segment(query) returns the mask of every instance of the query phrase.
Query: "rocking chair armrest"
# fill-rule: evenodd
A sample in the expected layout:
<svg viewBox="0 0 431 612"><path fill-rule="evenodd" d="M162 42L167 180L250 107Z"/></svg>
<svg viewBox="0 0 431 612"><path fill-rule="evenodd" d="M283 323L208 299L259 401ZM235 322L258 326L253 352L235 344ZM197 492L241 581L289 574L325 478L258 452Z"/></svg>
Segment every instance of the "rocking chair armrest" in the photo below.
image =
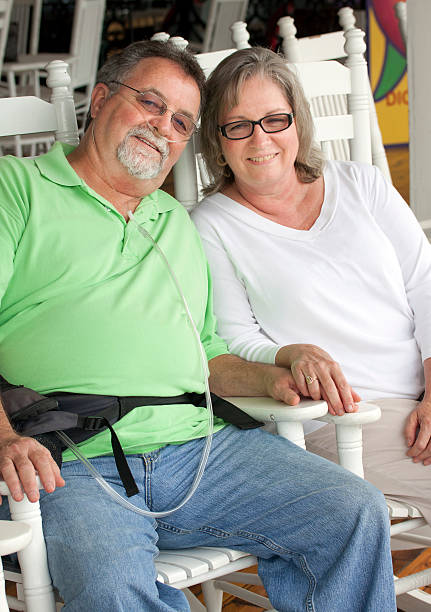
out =
<svg viewBox="0 0 431 612"><path fill-rule="evenodd" d="M377 405L365 402L358 402L358 411L354 413L348 413L338 416L327 414L321 417L318 417L318 420L328 423L331 423L337 426L349 426L362 425L374 422L381 418L381 409Z"/></svg>
<svg viewBox="0 0 431 612"><path fill-rule="evenodd" d="M303 400L298 404L294 406L287 405L281 402L268 397L232 397L226 398L245 412L259 421L266 423L272 423L276 425L277 433L293 442L304 449L305 446L303 423L307 421L321 417L327 414L327 405L326 401Z"/></svg>
<svg viewBox="0 0 431 612"><path fill-rule="evenodd" d="M254 418L265 423L296 422L302 423L309 420L324 417L328 410L326 402L322 400L317 401L304 399L299 404L292 406L286 404L269 397L227 397L226 399Z"/></svg>
<svg viewBox="0 0 431 612"><path fill-rule="evenodd" d="M377 405L364 402L359 402L357 413L346 413L340 416L335 416L328 414L318 419L327 423L333 423L336 427L336 433L338 457L339 464L362 478L364 477L364 473L362 455L363 448L362 439L362 426L376 421L381 418L381 409Z"/></svg>
<svg viewBox="0 0 431 612"><path fill-rule="evenodd" d="M3 481L0 477L0 495L3 496L10 496L10 492L8 487L5 481ZM43 489L43 488L42 484L38 475L36 475L37 485L39 489ZM22 503L20 502L14 502L17 503Z"/></svg>
<svg viewBox="0 0 431 612"><path fill-rule="evenodd" d="M305 444L303 426L304 422L313 419L334 424L336 428L338 456L340 465L363 478L362 453L362 425L377 421L381 416L381 411L378 406L364 402L358 403L358 412L335 416L328 414L326 401L302 400L297 406L289 406L283 403L267 397L232 397L227 399L251 416L262 422L275 424L277 428L277 433L305 449Z"/></svg>

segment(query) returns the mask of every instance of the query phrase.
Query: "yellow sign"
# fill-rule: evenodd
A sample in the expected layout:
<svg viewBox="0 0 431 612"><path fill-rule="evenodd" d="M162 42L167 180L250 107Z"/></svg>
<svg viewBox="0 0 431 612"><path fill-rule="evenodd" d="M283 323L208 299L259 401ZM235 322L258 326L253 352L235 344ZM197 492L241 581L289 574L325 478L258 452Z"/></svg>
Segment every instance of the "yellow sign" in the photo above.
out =
<svg viewBox="0 0 431 612"><path fill-rule="evenodd" d="M384 145L404 144L408 142L408 97L405 50L394 9L395 0L368 0L368 59L371 85L375 101L379 124L382 134Z"/></svg>

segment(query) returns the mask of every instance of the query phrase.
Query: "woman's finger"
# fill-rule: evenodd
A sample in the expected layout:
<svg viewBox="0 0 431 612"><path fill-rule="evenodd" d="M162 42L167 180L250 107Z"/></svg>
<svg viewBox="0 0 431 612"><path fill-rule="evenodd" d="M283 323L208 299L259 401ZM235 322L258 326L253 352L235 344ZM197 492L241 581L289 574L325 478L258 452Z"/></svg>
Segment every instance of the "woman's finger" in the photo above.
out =
<svg viewBox="0 0 431 612"><path fill-rule="evenodd" d="M291 367L291 371L300 394L305 397L309 397L309 392L308 387L306 383L305 376L301 368L294 362Z"/></svg>
<svg viewBox="0 0 431 612"><path fill-rule="evenodd" d="M305 381L307 386L309 396L314 400L318 400L322 398L321 393L320 387L319 380L316 374L312 371L304 374Z"/></svg>

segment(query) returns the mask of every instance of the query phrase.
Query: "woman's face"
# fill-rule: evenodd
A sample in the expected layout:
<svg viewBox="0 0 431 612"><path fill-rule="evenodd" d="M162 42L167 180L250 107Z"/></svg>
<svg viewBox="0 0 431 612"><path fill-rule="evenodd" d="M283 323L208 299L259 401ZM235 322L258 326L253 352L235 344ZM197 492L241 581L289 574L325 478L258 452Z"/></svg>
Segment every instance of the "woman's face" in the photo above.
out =
<svg viewBox="0 0 431 612"><path fill-rule="evenodd" d="M240 140L230 140L219 134L222 152L235 177L235 181L240 190L244 188L256 189L260 192L267 193L276 188L282 188L282 182L291 180L299 145L295 121L284 131L269 133L264 132L259 125L255 125L253 134L248 138ZM248 79L240 90L238 105L223 112L219 118L219 125L243 119L258 120L268 115L279 113L290 113L292 110L281 87L270 79L257 76Z"/></svg>

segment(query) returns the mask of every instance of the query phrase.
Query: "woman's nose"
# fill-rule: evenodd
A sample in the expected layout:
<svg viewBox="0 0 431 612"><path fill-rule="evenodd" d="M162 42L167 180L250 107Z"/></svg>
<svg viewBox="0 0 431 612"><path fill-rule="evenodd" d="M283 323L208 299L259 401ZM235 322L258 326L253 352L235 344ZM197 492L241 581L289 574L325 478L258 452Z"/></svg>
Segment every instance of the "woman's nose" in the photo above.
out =
<svg viewBox="0 0 431 612"><path fill-rule="evenodd" d="M250 140L254 140L258 141L267 139L271 135L266 132L263 129L260 124L255 124L254 126L254 130L250 138Z"/></svg>

